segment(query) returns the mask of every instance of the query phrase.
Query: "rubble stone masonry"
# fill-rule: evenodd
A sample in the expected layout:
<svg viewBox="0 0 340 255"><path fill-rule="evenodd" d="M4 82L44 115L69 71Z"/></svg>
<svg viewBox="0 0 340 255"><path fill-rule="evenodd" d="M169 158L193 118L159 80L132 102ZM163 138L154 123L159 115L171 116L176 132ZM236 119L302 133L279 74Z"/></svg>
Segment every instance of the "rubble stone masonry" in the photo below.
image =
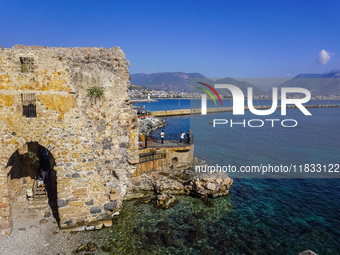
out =
<svg viewBox="0 0 340 255"><path fill-rule="evenodd" d="M138 129L137 117L129 103L128 90L129 82L128 63L122 50L118 46L110 49L100 48L55 48L17 45L10 49L0 49L0 235L10 234L12 223L12 205L15 201L16 191L10 160L14 153L25 154L29 153L28 144L34 142L47 149L53 158L53 169L56 173L57 189L57 203L61 229L73 229L91 227L111 219L113 214L121 209L122 199L129 190L130 178L138 162ZM104 98L95 99L87 96L87 89L96 86L104 89ZM34 107L31 117L24 112L27 107Z"/></svg>

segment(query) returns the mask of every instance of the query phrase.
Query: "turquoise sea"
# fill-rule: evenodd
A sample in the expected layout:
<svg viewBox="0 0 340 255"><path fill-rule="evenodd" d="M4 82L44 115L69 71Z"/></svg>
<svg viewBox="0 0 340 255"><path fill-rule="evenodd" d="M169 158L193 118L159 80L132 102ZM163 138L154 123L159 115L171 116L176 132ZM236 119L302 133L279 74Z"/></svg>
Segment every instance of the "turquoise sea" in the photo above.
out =
<svg viewBox="0 0 340 255"><path fill-rule="evenodd" d="M296 254L308 249L320 254L340 254L340 178L235 178L244 176L234 176L234 183L231 188L229 196L220 198L203 200L196 198L181 196L177 205L167 210L161 210L137 200L124 202L124 207L119 218L112 227L98 232L85 233L100 246L110 247L115 254ZM168 125L164 128L166 133L176 133L191 128L195 135L195 156L204 159L210 164L253 164L270 163L274 164L327 163L340 163L340 108L311 108L312 117L306 117L296 109L288 109L287 117L296 119L299 123L298 127L289 129L281 127L276 128L266 127L260 129L220 127L213 128L208 122L215 118L229 119L234 117L229 113L221 113L204 116L165 118ZM178 100L162 100L162 106L178 107ZM148 103L145 108L152 110L165 110L154 103ZM339 104L339 101L317 101L318 104ZM182 108L190 108L189 100L181 100ZM247 112L244 119L255 118ZM271 117L282 118L279 113ZM309 174L302 177L314 177ZM98 254L104 252L99 248ZM258 100L264 104L269 102ZM153 135L158 135L159 130Z"/></svg>

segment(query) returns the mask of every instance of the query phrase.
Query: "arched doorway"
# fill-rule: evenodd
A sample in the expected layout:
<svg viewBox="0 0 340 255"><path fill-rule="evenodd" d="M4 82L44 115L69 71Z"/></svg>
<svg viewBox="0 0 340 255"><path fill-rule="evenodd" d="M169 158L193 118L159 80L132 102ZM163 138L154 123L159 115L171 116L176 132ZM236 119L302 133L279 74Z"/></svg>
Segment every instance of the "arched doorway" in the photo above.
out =
<svg viewBox="0 0 340 255"><path fill-rule="evenodd" d="M10 199L12 206L17 202L20 202L26 205L29 213L34 213L38 214L45 213L51 213L59 225L59 218L57 202L57 177L55 169L54 171L55 164L55 160L52 154L48 149L36 142L29 142L23 147L13 153L8 162L7 167L12 167L7 177L10 181Z"/></svg>

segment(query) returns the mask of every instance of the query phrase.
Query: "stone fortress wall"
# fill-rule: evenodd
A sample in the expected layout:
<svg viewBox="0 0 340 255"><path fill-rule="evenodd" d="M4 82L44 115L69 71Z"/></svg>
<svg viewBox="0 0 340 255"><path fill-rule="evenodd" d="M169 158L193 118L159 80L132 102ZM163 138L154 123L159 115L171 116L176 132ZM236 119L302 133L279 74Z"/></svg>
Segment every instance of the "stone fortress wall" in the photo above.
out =
<svg viewBox="0 0 340 255"><path fill-rule="evenodd" d="M135 171L138 160L138 124L136 113L129 104L128 91L129 82L128 63L122 50L118 46L110 49L100 48L52 48L36 46L25 46L17 45L10 49L0 49L0 235L9 234L13 223L12 216L12 206L21 187L33 183L34 175L30 174L23 163L19 166L15 165L13 158L25 158L32 162L25 166L34 170L39 167L39 161L37 146L48 154L51 168L55 172L56 184L57 211L61 228L77 229L97 224L104 220L110 220L113 214L121 209L122 199L129 190L131 174ZM104 98L95 101L87 96L87 89L96 86L104 88ZM33 117L25 111L33 106Z"/></svg>

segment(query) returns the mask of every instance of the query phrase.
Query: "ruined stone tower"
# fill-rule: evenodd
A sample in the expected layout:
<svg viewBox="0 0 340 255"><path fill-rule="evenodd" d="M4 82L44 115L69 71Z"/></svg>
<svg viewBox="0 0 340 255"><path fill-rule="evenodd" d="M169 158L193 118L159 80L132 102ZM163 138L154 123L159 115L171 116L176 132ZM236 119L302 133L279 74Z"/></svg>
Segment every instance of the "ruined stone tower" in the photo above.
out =
<svg viewBox="0 0 340 255"><path fill-rule="evenodd" d="M136 169L135 165L138 161L137 146L137 116L129 104L128 91L129 82L128 63L122 50L116 47L110 49L100 48L53 48L33 46L16 46L11 49L0 49L0 235L9 234L13 223L12 214L12 206L21 190L33 184L41 168L48 168L50 178L54 178L54 184L50 191L49 199L55 215L59 220L61 228L76 228L93 225L103 220L110 219L114 213L120 210L124 196L129 188L130 176ZM95 98L87 95L89 89L96 86L104 90L103 98Z"/></svg>

